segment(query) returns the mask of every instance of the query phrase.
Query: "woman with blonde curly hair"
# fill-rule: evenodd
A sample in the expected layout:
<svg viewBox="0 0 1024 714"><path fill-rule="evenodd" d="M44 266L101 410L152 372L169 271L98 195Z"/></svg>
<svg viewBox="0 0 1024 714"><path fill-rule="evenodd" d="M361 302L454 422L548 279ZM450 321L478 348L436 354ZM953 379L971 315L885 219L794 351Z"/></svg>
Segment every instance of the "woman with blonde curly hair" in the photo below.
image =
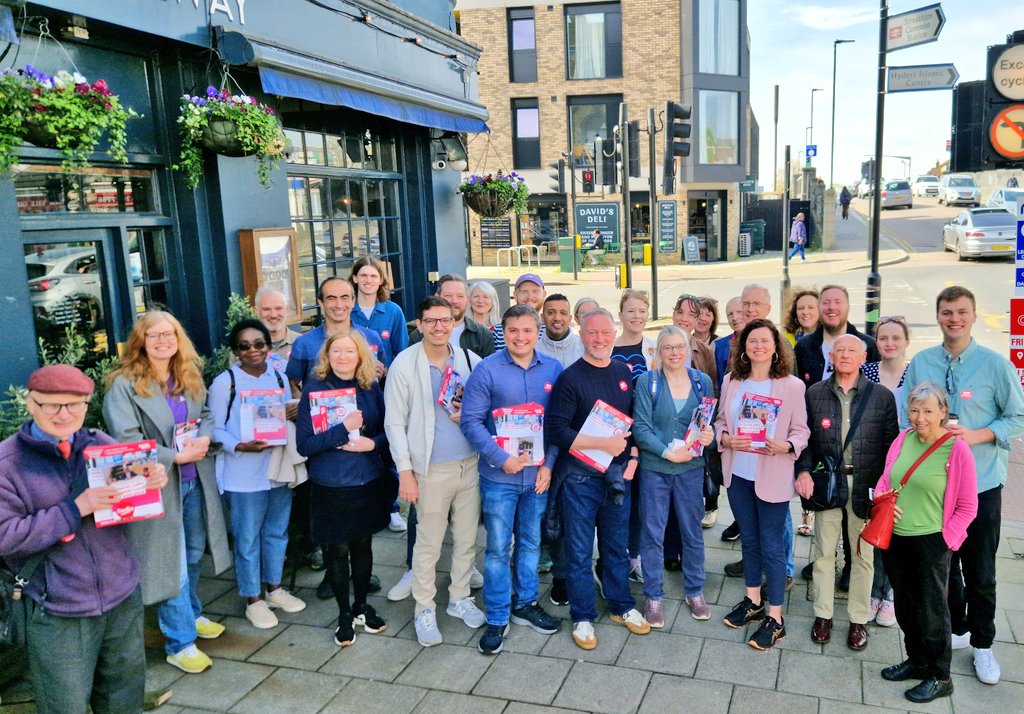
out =
<svg viewBox="0 0 1024 714"><path fill-rule="evenodd" d="M121 443L151 439L156 441L159 460L168 473L168 485L163 498L165 517L127 524L129 537L140 567L144 603L159 603L158 622L166 638L167 662L187 673L199 673L212 665L210 658L195 647L196 638L214 638L223 633L225 627L202 616L202 604L198 596L199 563L209 541L215 571L219 573L230 567L226 530L217 487L211 440L215 424L205 403L206 391L202 376L202 361L178 320L168 312L150 311L139 317L130 333L118 368L108 378L102 413L110 434Z"/></svg>

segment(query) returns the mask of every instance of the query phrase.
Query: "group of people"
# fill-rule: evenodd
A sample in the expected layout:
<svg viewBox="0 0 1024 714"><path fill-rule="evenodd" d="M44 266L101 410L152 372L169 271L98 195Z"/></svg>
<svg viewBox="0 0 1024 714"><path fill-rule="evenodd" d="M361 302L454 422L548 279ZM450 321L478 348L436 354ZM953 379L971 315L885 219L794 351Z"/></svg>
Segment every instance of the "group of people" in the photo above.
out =
<svg viewBox="0 0 1024 714"><path fill-rule="evenodd" d="M235 361L206 388L196 350L174 315L154 310L139 317L106 389L102 410L109 435L81 427L96 386L68 365L42 367L27 382L29 422L0 445L0 555L16 573L37 552L47 561L25 588L33 607L27 642L40 712L135 711L143 698L142 606L156 604L169 663L192 674L211 665L196 640L222 636L224 626L205 617L197 586L200 560L208 550L216 573L232 565L247 619L258 629L278 626L275 610L293 614L307 605L281 586L291 521L324 564L323 596L335 598L339 615L333 638L340 648L355 644L357 632L382 633L388 625L367 600L373 590L373 535L385 528L407 529L407 571L386 595L392 601L414 598L416 639L425 647L442 643L435 580L445 534L452 533L446 615L482 632L476 646L485 656L501 652L511 623L553 636L563 623L542 606L538 571L551 571L550 604L568 607L572 639L582 650L597 648L597 594L607 601L610 619L640 636L665 625L664 572L681 570L686 609L695 620L708 620L703 530L714 526L723 486L735 518L721 537L742 542L742 560L725 566L727 574L745 578L745 597L724 615L724 626L749 629L749 646L767 651L785 637L784 598L793 581L792 498L801 496L807 510L798 532L813 537L814 621L809 637L821 644L831 639L837 548L845 543L850 649L868 646L868 622L904 629L907 660L881 671L886 680L921 679L906 695L918 703L950 694L950 648L973 646L978 679L994 684L1001 676L991 648L995 630L995 555L1010 439L1024 432L1024 395L1010 362L971 339L975 297L964 287L945 288L935 303L943 342L906 361L909 329L901 316L882 318L873 339L849 324L849 295L841 284L793 292L779 329L772 321L770 290L751 284L724 306L730 332L720 337L717 300L682 294L673 309L673 324L648 338L649 299L645 291L624 290L615 315L592 299L547 295L542 277L525 273L514 282L513 305L498 318L498 297L490 285L446 274L417 306L411 333L401 308L389 299L385 268L373 258L361 258L348 278L330 277L317 286L322 324L300 336L288 329L285 296L266 288L255 296L257 319L239 321L227 336ZM119 498L114 487L87 487L83 451L85 446L154 439L160 463L148 475L150 487L163 489L164 516L100 530L89 515ZM239 395L244 390L285 390L288 444L243 439ZM891 547L883 552L857 540L873 498L892 489L901 491ZM328 390L350 390L357 406L329 426L310 400ZM819 481L833 474L839 493L827 504L816 503ZM478 526L486 529L482 574L476 571ZM643 583L642 608L631 593L630 580ZM498 427L512 419L521 427L512 437ZM399 516L397 498L409 504L407 523ZM482 586L482 611L471 591Z"/></svg>

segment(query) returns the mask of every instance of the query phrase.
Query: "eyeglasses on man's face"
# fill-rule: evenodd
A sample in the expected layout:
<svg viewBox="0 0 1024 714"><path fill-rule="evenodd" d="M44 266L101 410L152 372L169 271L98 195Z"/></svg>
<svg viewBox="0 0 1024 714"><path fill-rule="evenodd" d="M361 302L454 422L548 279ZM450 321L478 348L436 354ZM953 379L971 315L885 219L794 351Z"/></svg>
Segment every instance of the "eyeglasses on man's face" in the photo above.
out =
<svg viewBox="0 0 1024 714"><path fill-rule="evenodd" d="M84 400L66 403L39 402L35 397L29 397L37 406L44 415L51 417L56 416L62 409L66 409L69 414L73 416L80 416L86 412L89 403L88 400Z"/></svg>

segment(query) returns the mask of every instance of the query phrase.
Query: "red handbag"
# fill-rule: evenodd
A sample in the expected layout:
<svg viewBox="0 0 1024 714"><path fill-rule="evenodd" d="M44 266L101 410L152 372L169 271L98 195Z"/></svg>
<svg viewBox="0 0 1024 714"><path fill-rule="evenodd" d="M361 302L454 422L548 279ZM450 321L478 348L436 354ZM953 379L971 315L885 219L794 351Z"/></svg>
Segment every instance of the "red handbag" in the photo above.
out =
<svg viewBox="0 0 1024 714"><path fill-rule="evenodd" d="M877 496L873 500L868 522L860 533L860 538L875 548L888 549L890 544L895 522L895 507L898 496L912 474L932 453L955 434L948 432L933 443L911 466L906 472L897 488Z"/></svg>

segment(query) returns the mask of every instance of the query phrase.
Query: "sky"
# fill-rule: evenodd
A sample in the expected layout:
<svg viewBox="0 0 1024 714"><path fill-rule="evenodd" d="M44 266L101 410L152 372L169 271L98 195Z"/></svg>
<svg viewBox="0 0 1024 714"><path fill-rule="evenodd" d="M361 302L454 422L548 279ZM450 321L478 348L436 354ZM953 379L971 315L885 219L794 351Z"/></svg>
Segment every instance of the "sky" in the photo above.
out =
<svg viewBox="0 0 1024 714"><path fill-rule="evenodd" d="M779 84L778 165L782 165L786 143L791 144L792 160L802 162L807 128L811 123L811 88L823 88L814 94L813 142L818 146L817 175L828 183L831 160L829 153L832 93L833 40L854 39L855 43L838 45L835 122L835 183L849 183L860 177L860 164L874 153L878 46L879 2L872 0L790 0L784 4L773 0L748 0L748 19L751 48L750 102L760 127L760 184L771 191L773 175L774 85ZM954 63L962 81L985 80L987 46L1005 43L1007 33L1024 28L1024 7L1019 0L947 0L941 4L947 20L937 41L888 53L888 66ZM947 161L946 140L950 138L951 90L886 94L883 155L909 156L911 177L925 173L938 161ZM890 16L934 4L928 0L889 0ZM883 161L884 178L906 175L905 161L890 158Z"/></svg>

